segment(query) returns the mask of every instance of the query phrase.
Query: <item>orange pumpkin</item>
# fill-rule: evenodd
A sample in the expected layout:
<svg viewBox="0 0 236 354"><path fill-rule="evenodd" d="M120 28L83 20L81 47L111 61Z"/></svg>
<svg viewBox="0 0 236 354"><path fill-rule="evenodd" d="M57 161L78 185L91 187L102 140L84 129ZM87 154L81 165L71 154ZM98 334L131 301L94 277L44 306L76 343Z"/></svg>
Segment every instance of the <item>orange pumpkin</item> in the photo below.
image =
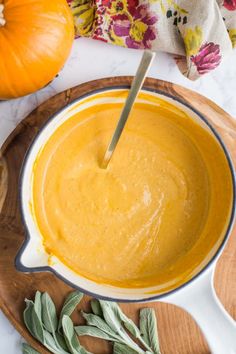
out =
<svg viewBox="0 0 236 354"><path fill-rule="evenodd" d="M72 15L66 0L4 0L0 3L0 99L7 99L22 96L33 92L41 88L51 81L62 67L66 60L70 52L74 36L74 28Z"/></svg>

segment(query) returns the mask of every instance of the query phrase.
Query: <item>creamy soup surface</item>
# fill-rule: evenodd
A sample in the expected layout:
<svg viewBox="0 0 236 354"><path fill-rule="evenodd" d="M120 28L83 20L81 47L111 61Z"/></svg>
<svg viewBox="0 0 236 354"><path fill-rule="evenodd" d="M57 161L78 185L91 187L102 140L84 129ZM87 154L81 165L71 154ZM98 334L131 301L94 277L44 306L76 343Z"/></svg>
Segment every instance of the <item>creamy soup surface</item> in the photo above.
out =
<svg viewBox="0 0 236 354"><path fill-rule="evenodd" d="M144 93L139 97L147 101L136 103L115 153L107 169L101 169L100 164L122 108L122 103L97 104L74 115L60 126L52 135L41 151L36 160L33 173L33 212L47 252L58 257L61 261L77 273L96 282L122 287L149 288L153 287L160 292L172 289L189 279L202 267L207 263L222 241L231 207L232 191L232 184L227 162L219 145L207 130L198 125L185 113L175 106L159 98ZM105 98L114 96L114 91L103 94ZM122 97L127 93L118 91L115 96Z"/></svg>

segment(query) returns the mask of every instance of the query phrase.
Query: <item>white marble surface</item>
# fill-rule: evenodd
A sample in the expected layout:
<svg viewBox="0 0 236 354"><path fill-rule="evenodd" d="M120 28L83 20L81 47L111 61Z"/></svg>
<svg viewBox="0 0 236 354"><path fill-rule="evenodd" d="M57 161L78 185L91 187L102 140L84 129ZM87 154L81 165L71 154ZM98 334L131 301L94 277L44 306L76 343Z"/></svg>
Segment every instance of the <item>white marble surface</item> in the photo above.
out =
<svg viewBox="0 0 236 354"><path fill-rule="evenodd" d="M26 97L0 103L0 146L9 134L22 119L40 103L59 92L65 89L90 80L111 76L130 75L134 75L141 56L141 51L133 50L115 47L99 42L87 39L78 39L75 43L70 57L60 75L47 87L36 93ZM181 75L173 60L169 55L162 53L158 54L150 71L148 76L162 79L176 83L197 91L211 99L223 108L233 116L236 117L236 50L232 55L224 60L223 64L212 73L195 82L190 81ZM21 344L22 340L20 336L0 311L0 354L16 354L21 353Z"/></svg>

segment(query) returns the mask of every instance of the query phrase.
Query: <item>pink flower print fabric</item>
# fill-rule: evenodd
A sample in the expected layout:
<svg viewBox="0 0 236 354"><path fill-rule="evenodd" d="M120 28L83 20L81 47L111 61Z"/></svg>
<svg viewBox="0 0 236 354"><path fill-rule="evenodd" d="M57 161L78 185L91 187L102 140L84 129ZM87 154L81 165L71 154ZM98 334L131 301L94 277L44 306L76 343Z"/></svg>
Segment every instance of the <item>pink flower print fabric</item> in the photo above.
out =
<svg viewBox="0 0 236 354"><path fill-rule="evenodd" d="M129 48L159 50L173 54L179 68L184 75L191 79L196 79L218 67L225 56L229 54L236 45L236 0L129 0L67 0L74 18L76 37L84 36L109 43Z"/></svg>
<svg viewBox="0 0 236 354"><path fill-rule="evenodd" d="M195 65L199 74L202 75L214 69L219 65L221 61L220 46L211 42L212 43L207 43L201 46L198 53L194 56L191 57L191 60Z"/></svg>

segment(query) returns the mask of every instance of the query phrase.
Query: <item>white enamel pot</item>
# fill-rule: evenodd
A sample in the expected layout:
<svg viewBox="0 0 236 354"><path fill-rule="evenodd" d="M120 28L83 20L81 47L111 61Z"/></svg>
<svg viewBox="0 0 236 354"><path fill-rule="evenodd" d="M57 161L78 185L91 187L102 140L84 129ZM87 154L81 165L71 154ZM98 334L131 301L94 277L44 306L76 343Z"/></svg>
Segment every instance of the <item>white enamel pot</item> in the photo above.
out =
<svg viewBox="0 0 236 354"><path fill-rule="evenodd" d="M37 135L27 153L23 166L21 175L20 196L22 217L26 231L25 241L16 258L16 266L18 270L25 272L34 272L51 271L71 286L95 297L120 302L136 302L161 301L176 305L190 313L199 325L205 335L212 353L217 354L236 354L236 323L225 310L219 301L214 290L213 279L215 266L229 236L233 223L235 208L235 182L233 166L230 157L219 136L202 115L182 101L163 92L146 90L152 95L160 97L179 107L184 111L194 120L212 134L222 149L228 162L228 167L232 177L233 192L231 210L227 223L227 230L220 246L211 259L194 277L180 287L175 289L168 293L159 294L151 289L124 289L96 283L80 276L64 265L56 257L47 255L42 243L42 237L38 229L31 210L32 192L32 173L36 157L53 132L66 120L70 118L73 114L87 108L90 104L111 103L125 100L117 94L125 88L118 87L95 91L81 97L64 108L50 119ZM114 97L104 98L101 94L108 90L114 90Z"/></svg>

